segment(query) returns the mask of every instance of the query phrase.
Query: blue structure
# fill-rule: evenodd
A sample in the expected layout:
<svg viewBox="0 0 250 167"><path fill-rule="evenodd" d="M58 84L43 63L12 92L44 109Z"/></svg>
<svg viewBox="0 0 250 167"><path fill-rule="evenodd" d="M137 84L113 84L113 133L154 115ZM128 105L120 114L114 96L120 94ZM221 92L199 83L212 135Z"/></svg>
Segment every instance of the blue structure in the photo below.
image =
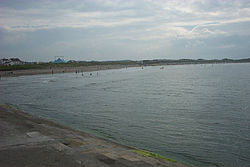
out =
<svg viewBox="0 0 250 167"><path fill-rule="evenodd" d="M53 62L56 63L65 63L65 60L64 60L60 58L57 59Z"/></svg>

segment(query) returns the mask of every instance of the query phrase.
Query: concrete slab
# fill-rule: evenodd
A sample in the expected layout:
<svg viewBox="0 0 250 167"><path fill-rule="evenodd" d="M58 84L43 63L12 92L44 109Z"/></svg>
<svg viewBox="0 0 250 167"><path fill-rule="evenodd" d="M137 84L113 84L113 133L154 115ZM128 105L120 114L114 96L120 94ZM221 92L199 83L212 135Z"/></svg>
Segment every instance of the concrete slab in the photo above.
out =
<svg viewBox="0 0 250 167"><path fill-rule="evenodd" d="M26 113L17 110L5 105L0 105L0 129L5 131L0 133L0 167L20 167L24 166L29 167L33 166L40 167L50 166L57 167L64 167L68 166L77 167L81 166L96 167L102 166L104 167L108 166L115 167L143 167L152 166L173 167L185 167L181 164L143 156L132 152L132 148L99 138L80 131L75 130L48 120L32 116Z"/></svg>

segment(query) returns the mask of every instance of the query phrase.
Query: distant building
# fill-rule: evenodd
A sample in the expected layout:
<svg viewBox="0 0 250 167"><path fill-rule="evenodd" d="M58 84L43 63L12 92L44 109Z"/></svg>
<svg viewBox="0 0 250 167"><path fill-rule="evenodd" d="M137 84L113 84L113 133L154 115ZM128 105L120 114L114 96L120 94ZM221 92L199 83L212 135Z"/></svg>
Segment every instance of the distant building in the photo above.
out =
<svg viewBox="0 0 250 167"><path fill-rule="evenodd" d="M68 63L76 63L78 61L73 60L69 60Z"/></svg>
<svg viewBox="0 0 250 167"><path fill-rule="evenodd" d="M4 58L2 59L0 59L0 65L8 66L15 65L19 65L26 64L24 62L17 58L12 58L8 59Z"/></svg>
<svg viewBox="0 0 250 167"><path fill-rule="evenodd" d="M8 63L9 63L9 59L8 59L2 58L4 59L0 59L0 65L4 65Z"/></svg>
<svg viewBox="0 0 250 167"><path fill-rule="evenodd" d="M21 65L25 63L20 60L21 59L15 58L11 58L10 61L11 59L11 64L14 65Z"/></svg>
<svg viewBox="0 0 250 167"><path fill-rule="evenodd" d="M66 61L60 58L59 58L55 60L54 63L65 63Z"/></svg>

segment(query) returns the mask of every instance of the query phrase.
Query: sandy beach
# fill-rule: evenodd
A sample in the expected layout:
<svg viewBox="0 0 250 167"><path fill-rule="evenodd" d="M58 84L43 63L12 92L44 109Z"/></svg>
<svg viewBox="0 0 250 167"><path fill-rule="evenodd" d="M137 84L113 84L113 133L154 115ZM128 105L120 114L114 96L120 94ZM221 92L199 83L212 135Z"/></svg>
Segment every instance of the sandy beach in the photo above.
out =
<svg viewBox="0 0 250 167"><path fill-rule="evenodd" d="M29 115L11 106L2 104L0 107L0 166L3 167L39 166L37 167L52 166L56 166L60 167L67 166L82 167L113 166L126 167L133 166L148 167L152 166L165 167L183 167L185 166L171 160L167 160L160 157L156 157L144 156L137 153L140 151L133 148L102 139L80 131L75 130L70 128L42 118Z"/></svg>
<svg viewBox="0 0 250 167"><path fill-rule="evenodd" d="M3 77L11 77L27 75L47 74L64 73L68 73L75 72L79 73L86 72L103 70L116 69L124 68L129 67L135 67L138 65L121 65L117 64L115 65L102 65L88 66L70 67L58 67L54 68L38 69L19 70L5 71L0 71L0 76Z"/></svg>

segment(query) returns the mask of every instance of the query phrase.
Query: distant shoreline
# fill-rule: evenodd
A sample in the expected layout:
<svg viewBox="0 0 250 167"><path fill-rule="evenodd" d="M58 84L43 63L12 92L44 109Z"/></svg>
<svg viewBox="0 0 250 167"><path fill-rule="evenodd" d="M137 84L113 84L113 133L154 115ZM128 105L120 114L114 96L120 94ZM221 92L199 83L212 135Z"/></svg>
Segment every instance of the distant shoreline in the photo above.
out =
<svg viewBox="0 0 250 167"><path fill-rule="evenodd" d="M70 67L58 67L46 69L34 69L18 70L0 71L0 76L3 77L14 77L27 75L31 75L48 74L67 73L74 73L72 72L78 73L95 71L104 70L114 69L118 69L132 67L139 67L136 65L98 65L100 66L94 65L96 66L88 66Z"/></svg>
<svg viewBox="0 0 250 167"><path fill-rule="evenodd" d="M0 77L13 77L27 75L49 74L64 73L70 73L74 72L78 73L96 71L114 69L118 69L131 67L150 66L155 66L178 65L201 64L217 64L240 63L250 63L250 58L246 59L242 59L234 60L230 59L214 60L207 60L201 59L195 60L191 59L169 60L154 60L132 61L119 61L99 62L95 61L91 62L87 62L65 63L60 63L56 64L52 63L36 64L29 64L9 66L0 66Z"/></svg>

